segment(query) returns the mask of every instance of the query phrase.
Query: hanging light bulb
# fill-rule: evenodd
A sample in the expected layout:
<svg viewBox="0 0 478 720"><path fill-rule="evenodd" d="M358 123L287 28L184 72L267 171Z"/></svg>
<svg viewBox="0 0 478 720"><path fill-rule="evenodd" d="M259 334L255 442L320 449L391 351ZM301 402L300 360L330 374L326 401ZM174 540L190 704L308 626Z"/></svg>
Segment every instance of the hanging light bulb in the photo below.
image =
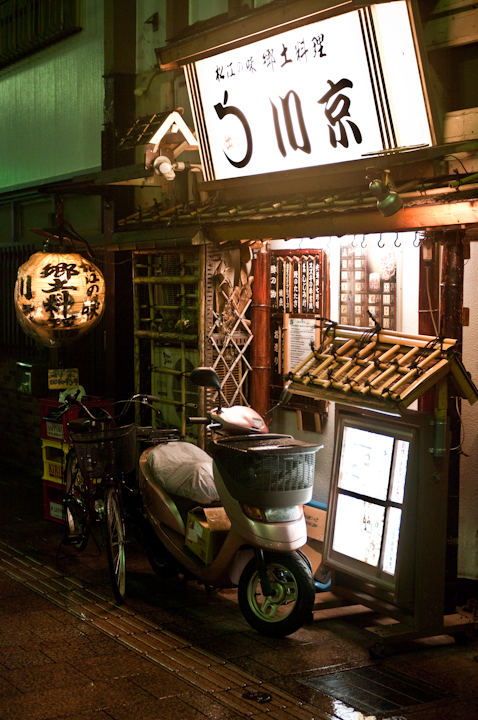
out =
<svg viewBox="0 0 478 720"><path fill-rule="evenodd" d="M68 251L61 245L51 249L47 242L42 252L36 252L19 268L14 293L15 312L23 331L42 344L52 348L70 344L89 331L98 323L104 313L105 303L105 283L103 275L95 264L78 253Z"/></svg>

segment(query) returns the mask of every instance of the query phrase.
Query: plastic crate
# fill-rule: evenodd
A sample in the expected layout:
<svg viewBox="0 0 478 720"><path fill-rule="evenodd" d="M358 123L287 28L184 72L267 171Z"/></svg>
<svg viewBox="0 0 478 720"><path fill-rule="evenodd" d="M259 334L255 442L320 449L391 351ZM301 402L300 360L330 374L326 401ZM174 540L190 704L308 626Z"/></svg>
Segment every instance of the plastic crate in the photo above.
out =
<svg viewBox="0 0 478 720"><path fill-rule="evenodd" d="M43 518L54 522L64 524L63 507L63 501L64 495L62 486L55 482L50 481L47 477L42 479L43 489Z"/></svg>
<svg viewBox="0 0 478 720"><path fill-rule="evenodd" d="M64 470L66 462L66 456L69 450L69 445L64 442L58 442L50 440L42 440L43 477L49 481L56 483L62 483Z"/></svg>
<svg viewBox="0 0 478 720"><path fill-rule="evenodd" d="M71 444L67 423L78 418L81 410L80 406L73 406L63 415L59 418L56 418L57 411L61 404L58 400L51 398L42 398L40 402L41 434L42 439L57 441L64 441ZM102 408L112 411L113 400L109 398L85 397L83 400L84 405L89 408Z"/></svg>
<svg viewBox="0 0 478 720"><path fill-rule="evenodd" d="M289 436L267 434L230 438L218 441L215 445L214 456L219 468L224 470L221 474L226 485L235 499L249 503L270 503L274 506L285 506L306 503L311 499L314 481L316 451L323 446L304 443Z"/></svg>

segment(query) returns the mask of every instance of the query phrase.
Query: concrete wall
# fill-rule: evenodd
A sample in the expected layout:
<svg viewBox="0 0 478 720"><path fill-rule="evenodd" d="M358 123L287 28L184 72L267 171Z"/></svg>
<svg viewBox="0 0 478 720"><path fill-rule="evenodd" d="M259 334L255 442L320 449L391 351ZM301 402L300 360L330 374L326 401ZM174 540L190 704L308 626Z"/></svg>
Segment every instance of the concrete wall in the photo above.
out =
<svg viewBox="0 0 478 720"><path fill-rule="evenodd" d="M478 402L471 406L464 400L462 406L463 427L461 440L463 453L460 458L460 506L459 525L458 570L459 576L473 580L478 580L478 473L477 468L478 446ZM478 244L471 242L471 260L465 261L464 284L464 306L470 308L470 326L463 328L463 363L477 385L478 383L478 284L476 280L478 276Z"/></svg>
<svg viewBox="0 0 478 720"><path fill-rule="evenodd" d="M0 191L68 175L99 169L101 164L101 131L103 126L104 68L103 31L103 0L83 0L81 21L82 31L34 54L0 71Z"/></svg>
<svg viewBox="0 0 478 720"><path fill-rule="evenodd" d="M41 443L40 403L37 397L19 392L17 387L18 383L16 359L12 358L0 360L0 457L27 468L38 475L42 473L43 467Z"/></svg>

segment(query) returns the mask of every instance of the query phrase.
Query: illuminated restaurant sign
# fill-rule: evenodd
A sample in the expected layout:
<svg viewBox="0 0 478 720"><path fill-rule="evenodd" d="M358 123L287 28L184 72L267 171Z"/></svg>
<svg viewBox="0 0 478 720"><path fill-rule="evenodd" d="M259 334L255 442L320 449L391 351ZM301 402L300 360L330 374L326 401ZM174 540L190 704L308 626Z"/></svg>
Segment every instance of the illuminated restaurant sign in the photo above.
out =
<svg viewBox="0 0 478 720"><path fill-rule="evenodd" d="M386 150L432 144L432 137L424 92L406 1L396 1L361 9L300 27L196 62L186 66L186 76L199 144L205 180L220 180L356 160Z"/></svg>

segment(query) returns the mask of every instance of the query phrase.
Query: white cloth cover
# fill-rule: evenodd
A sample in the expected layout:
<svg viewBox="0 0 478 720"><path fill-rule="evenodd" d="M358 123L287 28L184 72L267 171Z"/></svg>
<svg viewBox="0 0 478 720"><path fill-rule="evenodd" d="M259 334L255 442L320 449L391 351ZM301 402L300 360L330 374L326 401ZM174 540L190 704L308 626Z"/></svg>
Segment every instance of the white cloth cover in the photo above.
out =
<svg viewBox="0 0 478 720"><path fill-rule="evenodd" d="M168 492L191 499L202 504L209 504L219 500L213 477L213 460L201 449L191 443L185 442L170 442L154 446L149 453L147 460L147 466L152 472L155 481Z"/></svg>

